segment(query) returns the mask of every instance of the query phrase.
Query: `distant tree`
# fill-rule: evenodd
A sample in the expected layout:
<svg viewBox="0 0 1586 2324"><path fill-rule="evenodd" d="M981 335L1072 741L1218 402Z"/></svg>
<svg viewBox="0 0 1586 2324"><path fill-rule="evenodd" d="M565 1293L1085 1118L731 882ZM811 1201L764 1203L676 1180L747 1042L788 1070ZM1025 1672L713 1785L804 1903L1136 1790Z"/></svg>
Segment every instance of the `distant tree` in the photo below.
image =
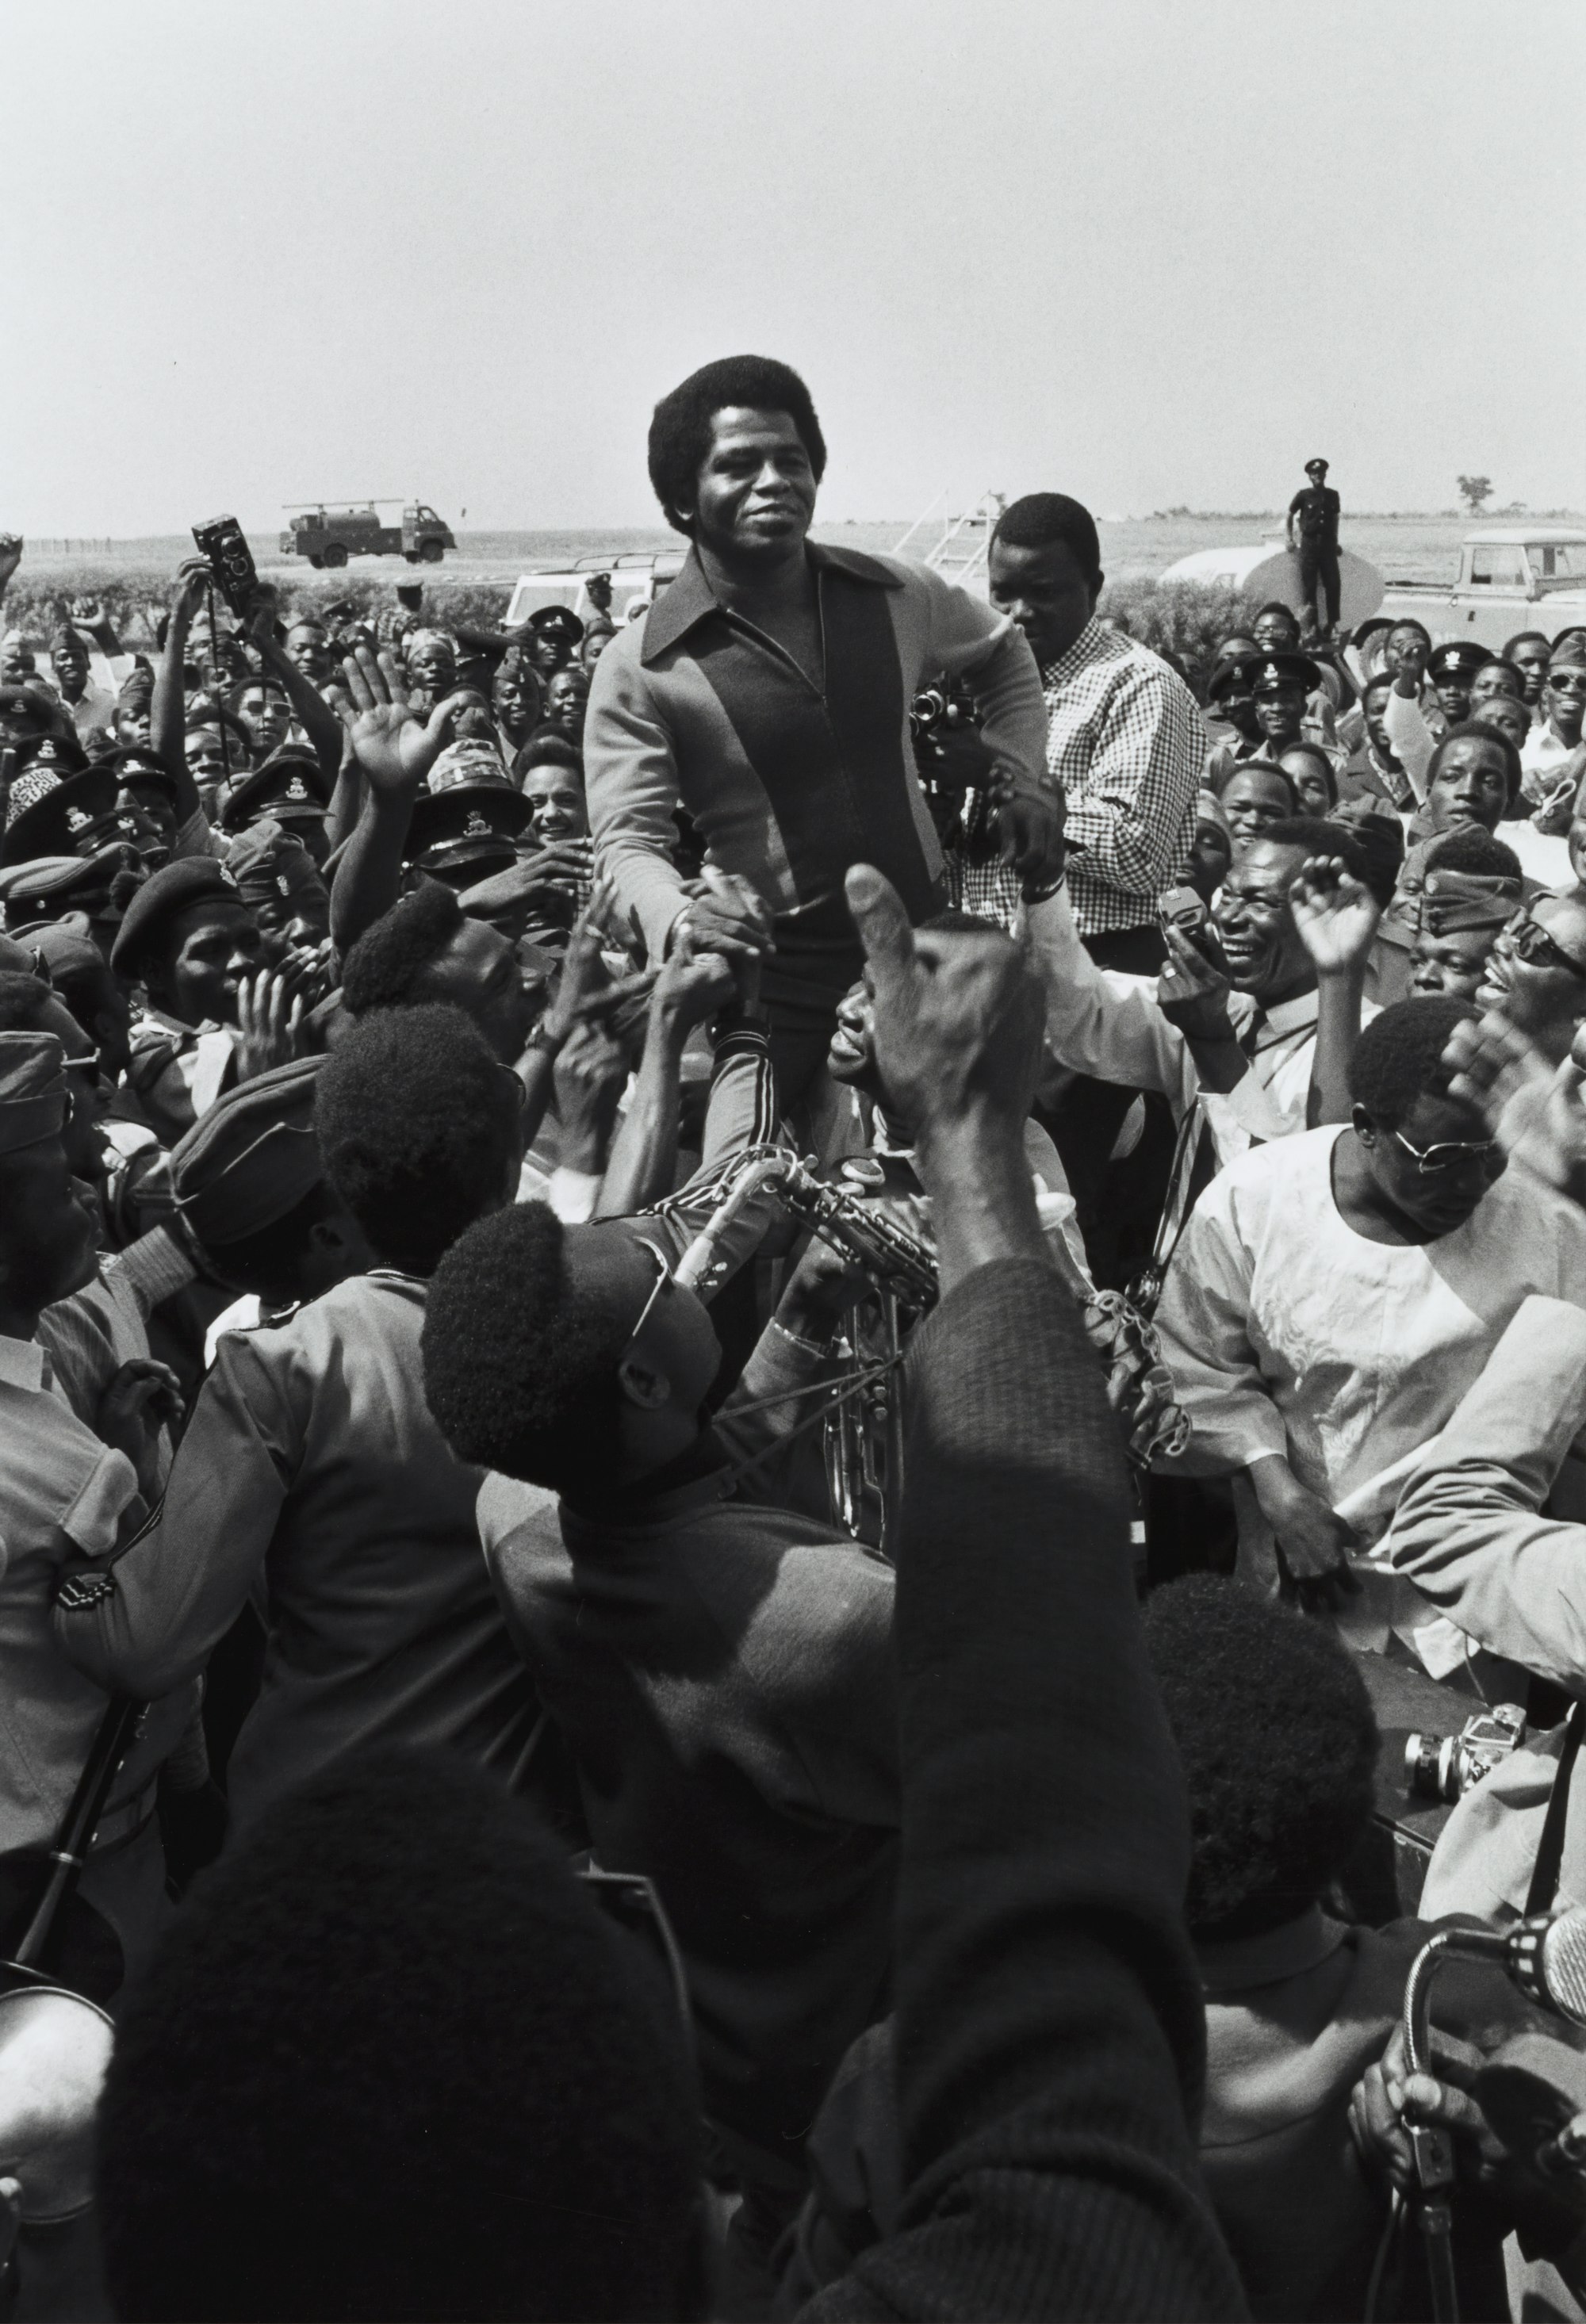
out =
<svg viewBox="0 0 1586 2324"><path fill-rule="evenodd" d="M1493 489L1490 477L1479 475L1461 475L1456 478L1457 488L1472 515L1481 512L1482 505L1489 497Z"/></svg>

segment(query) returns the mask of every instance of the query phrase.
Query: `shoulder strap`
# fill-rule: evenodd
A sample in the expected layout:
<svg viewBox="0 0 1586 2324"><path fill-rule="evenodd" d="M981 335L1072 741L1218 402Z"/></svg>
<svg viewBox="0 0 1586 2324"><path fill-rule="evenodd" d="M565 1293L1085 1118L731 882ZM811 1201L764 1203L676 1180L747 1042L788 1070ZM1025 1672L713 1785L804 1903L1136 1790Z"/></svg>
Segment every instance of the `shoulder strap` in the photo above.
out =
<svg viewBox="0 0 1586 2324"><path fill-rule="evenodd" d="M1550 1912L1555 1900L1561 1867L1573 1767L1586 1726L1586 1702L1578 1699L1572 1706L1566 1720L1557 1768L1552 1785L1525 1908L1527 1918Z"/></svg>

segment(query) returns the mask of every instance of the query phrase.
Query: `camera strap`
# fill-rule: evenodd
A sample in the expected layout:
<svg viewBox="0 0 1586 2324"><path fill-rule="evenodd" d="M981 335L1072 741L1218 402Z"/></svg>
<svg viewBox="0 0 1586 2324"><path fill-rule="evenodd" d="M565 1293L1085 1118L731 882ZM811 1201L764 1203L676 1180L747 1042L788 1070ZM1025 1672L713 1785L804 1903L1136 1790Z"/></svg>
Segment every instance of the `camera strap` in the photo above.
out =
<svg viewBox="0 0 1586 2324"><path fill-rule="evenodd" d="M1550 1913L1557 1895L1573 1767L1586 1726L1586 1702L1578 1699L1572 1706L1565 1723L1558 1764L1551 1790L1525 1908L1526 1918Z"/></svg>

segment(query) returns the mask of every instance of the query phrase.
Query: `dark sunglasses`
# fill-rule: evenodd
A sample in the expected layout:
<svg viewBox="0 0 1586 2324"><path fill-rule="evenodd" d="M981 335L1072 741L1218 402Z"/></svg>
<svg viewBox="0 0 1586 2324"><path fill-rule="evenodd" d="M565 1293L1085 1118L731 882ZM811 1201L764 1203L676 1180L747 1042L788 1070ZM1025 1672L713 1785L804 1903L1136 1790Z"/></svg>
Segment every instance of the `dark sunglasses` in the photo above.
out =
<svg viewBox="0 0 1586 2324"><path fill-rule="evenodd" d="M1424 1149L1419 1148L1396 1130L1391 1134L1398 1144L1415 1160L1420 1174L1432 1175L1448 1170L1462 1163L1483 1161L1496 1150L1498 1141L1494 1139L1480 1141L1452 1141L1434 1144Z"/></svg>
<svg viewBox="0 0 1586 2324"><path fill-rule="evenodd" d="M1561 669L1550 669L1547 676L1547 684L1556 691L1586 694L1586 667L1570 666Z"/></svg>
<svg viewBox="0 0 1586 2324"><path fill-rule="evenodd" d="M639 1247L647 1251L656 1260L659 1271L654 1284L622 1351L619 1361L623 1360L640 1338L663 1291L673 1280L672 1265L664 1250L657 1244L645 1238L635 1238Z"/></svg>
<svg viewBox="0 0 1586 2324"><path fill-rule="evenodd" d="M1586 965L1572 957L1550 936L1545 928L1528 913L1521 913L1511 921L1506 932L1512 951L1530 964L1564 971L1578 980L1586 982Z"/></svg>

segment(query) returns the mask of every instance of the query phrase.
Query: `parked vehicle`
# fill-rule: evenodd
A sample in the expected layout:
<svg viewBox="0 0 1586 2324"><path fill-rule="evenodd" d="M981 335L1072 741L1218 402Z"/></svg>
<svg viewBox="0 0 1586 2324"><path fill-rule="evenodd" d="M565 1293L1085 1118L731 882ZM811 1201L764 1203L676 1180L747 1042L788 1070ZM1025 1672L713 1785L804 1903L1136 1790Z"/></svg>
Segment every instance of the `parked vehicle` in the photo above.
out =
<svg viewBox="0 0 1586 2324"><path fill-rule="evenodd" d="M1380 611L1388 619L1413 616L1424 623L1437 642L1456 638L1472 638L1496 650L1520 630L1537 630L1552 639L1563 630L1586 622L1586 531L1542 526L1471 532L1462 542L1459 576L1452 583L1395 582L1387 589Z"/></svg>
<svg viewBox="0 0 1586 2324"><path fill-rule="evenodd" d="M518 576L503 625L509 630L521 625L533 613L549 605L565 605L586 623L597 611L587 586L593 576L604 574L611 579L610 619L618 626L641 618L656 596L681 568L687 550L583 557L568 566L549 567Z"/></svg>
<svg viewBox="0 0 1586 2324"><path fill-rule="evenodd" d="M402 555L410 564L439 564L447 549L457 546L450 526L425 503L371 500L362 504L329 509L323 503L296 505L289 528L279 536L281 555L303 557L315 568L340 568L354 556ZM382 512L401 511L400 521L387 521Z"/></svg>
<svg viewBox="0 0 1586 2324"><path fill-rule="evenodd" d="M1274 600L1302 613L1305 601L1299 557L1278 536L1262 542L1194 552L1175 563L1161 576L1165 582L1189 581L1203 586L1219 586L1240 591L1257 604ZM1384 594L1384 577L1370 562L1344 549L1340 551L1340 620L1346 628L1354 629L1379 611Z"/></svg>

